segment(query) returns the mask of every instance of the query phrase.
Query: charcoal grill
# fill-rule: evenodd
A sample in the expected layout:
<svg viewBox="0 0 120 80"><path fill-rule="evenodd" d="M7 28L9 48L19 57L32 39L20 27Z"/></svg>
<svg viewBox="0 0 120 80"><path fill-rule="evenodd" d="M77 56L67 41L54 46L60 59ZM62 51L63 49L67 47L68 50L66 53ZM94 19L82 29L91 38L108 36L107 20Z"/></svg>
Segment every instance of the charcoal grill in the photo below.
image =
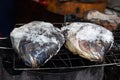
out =
<svg viewBox="0 0 120 80"><path fill-rule="evenodd" d="M116 66L120 66L120 29L116 29L118 30L114 30L113 33L115 41L113 46L111 50L105 55L105 59L103 63L91 62L78 56L79 55L74 55L68 50L63 46L57 55L55 56L46 63L42 65L40 66L42 67L36 68L32 68L25 65L21 58L19 58L15 52L11 47L11 43L9 38L0 38L5 40L2 41L6 44L3 45L1 45L5 47L0 47L1 49L5 49L3 50L2 50L1 54L5 53L4 54L4 55L6 54L8 59L5 59L4 62L9 63L11 63L12 64L14 69L17 70L39 70L43 71L54 70L65 70L63 69L70 70L84 68L92 67L103 66L110 66L114 65ZM54 23L54 25L60 27L66 24L60 23ZM16 27L23 25L24 24L16 24L15 28Z"/></svg>
<svg viewBox="0 0 120 80"><path fill-rule="evenodd" d="M42 65L40 66L42 67L36 68L32 68L25 65L21 58L18 57L17 52L16 54L12 47L11 44L10 38L6 37L2 38L0 38L1 42L0 40L0 57L1 55L3 59L3 63L4 61L7 65L7 63L12 65L14 70L36 70L43 71L58 70L56 71L61 70L73 70L78 69L91 67L106 66L120 66L120 30L119 28L120 26L118 26L118 29L113 31L114 39L115 40L112 48L108 53L106 53L104 62L103 63L91 62L78 56L79 55L74 55L68 50L63 46L60 50L58 54L51 59L46 63ZM60 28L61 27L64 25L66 25L66 23L53 23L54 25L55 26ZM69 18L73 20L72 22L76 20L76 21L80 21L79 18L75 17L73 18ZM16 24L15 27L18 27L24 24L25 23L20 23L22 24ZM66 18L65 21L67 21Z"/></svg>

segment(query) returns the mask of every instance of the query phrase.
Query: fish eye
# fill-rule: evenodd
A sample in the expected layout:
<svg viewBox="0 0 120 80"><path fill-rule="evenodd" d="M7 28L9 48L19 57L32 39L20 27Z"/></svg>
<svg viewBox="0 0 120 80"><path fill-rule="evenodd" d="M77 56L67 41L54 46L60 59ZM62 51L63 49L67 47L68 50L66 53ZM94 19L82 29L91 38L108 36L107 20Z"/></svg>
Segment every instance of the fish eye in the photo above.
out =
<svg viewBox="0 0 120 80"><path fill-rule="evenodd" d="M97 45L101 47L102 46L102 42L100 41L95 42L97 43Z"/></svg>

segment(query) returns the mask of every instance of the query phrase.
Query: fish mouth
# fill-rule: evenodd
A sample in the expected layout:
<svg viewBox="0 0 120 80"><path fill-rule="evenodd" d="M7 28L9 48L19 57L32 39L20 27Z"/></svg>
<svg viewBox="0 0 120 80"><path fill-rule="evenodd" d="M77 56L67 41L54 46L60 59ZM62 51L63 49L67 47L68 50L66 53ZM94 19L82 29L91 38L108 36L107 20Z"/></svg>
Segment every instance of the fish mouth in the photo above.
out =
<svg viewBox="0 0 120 80"><path fill-rule="evenodd" d="M92 58L89 60L93 61L102 63L100 62L103 62L104 58L104 55L102 55L103 53L103 51L101 55L101 52L92 52L90 56ZM90 53L89 52L89 54L90 54Z"/></svg>
<svg viewBox="0 0 120 80"><path fill-rule="evenodd" d="M82 54L80 56L91 61L96 62L102 63L104 60L104 55L100 55L102 54L98 52L93 52L89 53L85 52L82 52Z"/></svg>
<svg viewBox="0 0 120 80"><path fill-rule="evenodd" d="M80 56L91 61L97 62L101 62L99 63L103 62L104 58L104 52L105 54L104 50L105 51L103 46L100 47L96 45L95 44L91 45L92 44L85 41L81 41L79 44L79 47L81 51L81 54L79 54Z"/></svg>

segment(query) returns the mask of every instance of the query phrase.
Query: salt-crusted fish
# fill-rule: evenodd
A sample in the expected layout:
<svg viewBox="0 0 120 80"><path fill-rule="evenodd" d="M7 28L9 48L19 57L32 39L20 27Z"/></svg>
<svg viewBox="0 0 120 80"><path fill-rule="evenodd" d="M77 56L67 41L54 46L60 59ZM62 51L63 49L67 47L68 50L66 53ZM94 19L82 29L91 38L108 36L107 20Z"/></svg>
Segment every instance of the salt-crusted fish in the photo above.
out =
<svg viewBox="0 0 120 80"><path fill-rule="evenodd" d="M22 58L26 65L30 66L31 67L38 67L45 63L53 56L57 54L61 47L63 45L65 40L64 37L61 33L60 29L59 29L55 27L50 23L37 21L33 21L18 28L16 28L12 31L10 35L13 47L21 58Z"/></svg>
<svg viewBox="0 0 120 80"><path fill-rule="evenodd" d="M104 54L108 51L109 51L111 47L113 44L114 40L112 32L108 30L101 26L94 24L90 23L74 22L70 24L63 27L62 26L62 31L64 34L66 39L66 43L65 46L72 52L74 53L72 54L77 54L82 57L91 61L95 61L102 62L104 59Z"/></svg>
<svg viewBox="0 0 120 80"><path fill-rule="evenodd" d="M101 25L106 28L112 31L113 30L117 29L118 25L119 27L120 22L120 18L117 14L117 12L115 15L115 12L113 13L107 10L106 9L106 13L102 13L96 10L91 10L85 13L87 14L84 15L84 19L87 20L88 20L94 23Z"/></svg>

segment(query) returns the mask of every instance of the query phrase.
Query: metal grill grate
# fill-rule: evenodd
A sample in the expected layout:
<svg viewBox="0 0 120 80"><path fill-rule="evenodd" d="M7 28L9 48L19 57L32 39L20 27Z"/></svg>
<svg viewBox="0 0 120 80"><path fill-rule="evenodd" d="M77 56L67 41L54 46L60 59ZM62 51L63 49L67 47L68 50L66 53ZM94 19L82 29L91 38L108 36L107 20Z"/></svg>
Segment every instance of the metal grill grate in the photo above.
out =
<svg viewBox="0 0 120 80"><path fill-rule="evenodd" d="M90 67L103 66L107 66L114 65L119 66L120 64L120 30L118 29L114 31L113 32L113 33L115 41L113 46L111 50L105 55L105 59L104 63L91 62L78 56L79 55L74 55L68 50L63 46L57 55L55 56L46 63L40 66L42 67L38 68L31 68L27 66L26 67L23 61L22 63L22 60L15 55L17 54L12 55L14 56L13 65L15 70L43 70L41 71L45 70L49 70L53 69L51 70L62 69L72 69L85 68ZM55 23L55 25L60 27L64 24Z"/></svg>
<svg viewBox="0 0 120 80"><path fill-rule="evenodd" d="M0 39L4 39L4 42L6 39L8 40L7 43L2 45L2 47L0 47L0 56L2 52L2 54L8 55L7 56L8 59L4 62L7 62L13 64L14 69L17 70L41 70L41 71L45 70L43 71L48 70L54 70L58 69L56 70L60 69L58 70L68 69L72 70L73 69L77 69L90 67L103 66L108 66L113 65L120 66L120 30L118 29L116 30L114 30L113 33L115 41L113 46L111 50L105 55L105 59L104 63L91 62L78 56L79 55L74 55L68 50L63 46L57 55L55 56L46 63L40 66L42 67L38 68L32 68L25 65L23 61L19 58L12 48L8 48L11 47L11 43L9 38L4 38L0 38ZM60 27L64 25L65 24L60 23L62 24L58 23L54 23L54 25ZM17 25L15 26L17 27L21 25L22 25L24 24L19 24ZM2 51L1 53L1 50L2 49L5 49L3 50ZM3 47L4 46L6 47Z"/></svg>

